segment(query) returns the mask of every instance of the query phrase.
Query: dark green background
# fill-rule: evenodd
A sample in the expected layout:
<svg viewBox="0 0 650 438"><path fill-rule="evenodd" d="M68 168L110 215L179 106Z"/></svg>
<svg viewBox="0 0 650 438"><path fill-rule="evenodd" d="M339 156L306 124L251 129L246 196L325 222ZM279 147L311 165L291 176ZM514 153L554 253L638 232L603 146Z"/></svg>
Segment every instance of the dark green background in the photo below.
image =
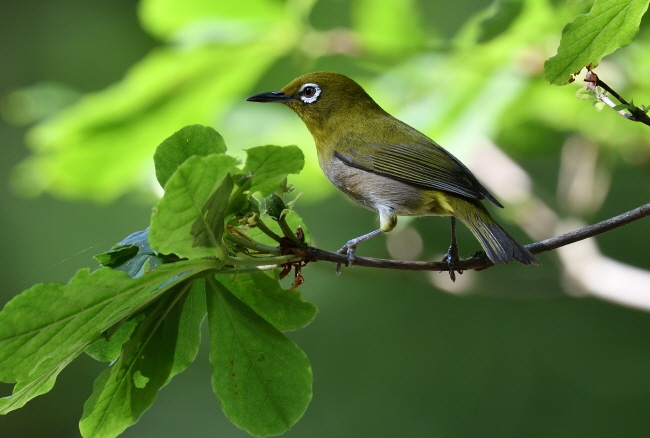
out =
<svg viewBox="0 0 650 438"><path fill-rule="evenodd" d="M459 297L435 289L423 274L352 268L335 278L332 266L323 262L307 266L303 295L321 308L318 317L308 328L290 335L310 357L314 373L314 398L304 417L286 437L383 437L406 436L447 437L639 437L650 434L650 315L590 298L566 298L554 254L541 256L543 268L510 265L480 273L481 294ZM90 2L75 0L43 1L4 1L0 15L0 94L44 80L59 81L86 92L100 89L120 79L125 70L157 43L139 29L134 1ZM130 198L105 206L66 202L44 196L28 200L13 195L8 180L12 167L29 154L22 140L24 129L0 124L0 236L2 285L0 304L36 282L66 281L78 268L96 265L90 256L106 249L132 231L146 227L152 205ZM227 422L210 387L210 371L205 347L193 365L162 391L152 409L123 437L228 437L249 436ZM4 437L78 437L77 423L94 379L105 365L82 356L61 374L53 391L30 402L25 408L0 418L0 434ZM320 247L331 249L375 226L375 216L352 205L341 194L316 205L297 205L300 212ZM602 219L646 202L650 194L647 169L614 169L613 189L596 219ZM642 221L597 239L607 256L647 268L648 224ZM468 16L488 3L467 1L444 7L424 1L433 25L450 36ZM448 243L448 221L435 218L416 221L427 247L441 253ZM558 157L527 159L515 157L537 177L556 173ZM327 1L318 2L312 19L317 27L345 24L345 18L329 12ZM387 257L384 243L379 239L364 246L362 253ZM460 248L473 248L477 243L463 231ZM0 384L0 395L9 395L11 386ZM273 83L273 75L263 81Z"/></svg>

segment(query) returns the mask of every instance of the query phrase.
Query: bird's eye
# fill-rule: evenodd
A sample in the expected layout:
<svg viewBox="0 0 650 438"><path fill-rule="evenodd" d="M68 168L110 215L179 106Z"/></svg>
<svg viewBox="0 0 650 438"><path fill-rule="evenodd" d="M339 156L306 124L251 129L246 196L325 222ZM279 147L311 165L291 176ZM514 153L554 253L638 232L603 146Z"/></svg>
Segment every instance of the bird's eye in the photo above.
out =
<svg viewBox="0 0 650 438"><path fill-rule="evenodd" d="M316 101L320 95L321 91L320 87L316 84L312 83L307 83L302 86L299 91L300 95L300 99L305 103L312 103Z"/></svg>

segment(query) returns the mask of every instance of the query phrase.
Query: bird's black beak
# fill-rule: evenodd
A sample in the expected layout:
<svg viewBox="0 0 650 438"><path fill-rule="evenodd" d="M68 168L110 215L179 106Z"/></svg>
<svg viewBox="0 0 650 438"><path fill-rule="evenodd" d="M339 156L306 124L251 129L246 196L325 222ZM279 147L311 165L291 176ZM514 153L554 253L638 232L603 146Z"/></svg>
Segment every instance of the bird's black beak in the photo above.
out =
<svg viewBox="0 0 650 438"><path fill-rule="evenodd" d="M283 91L280 90L278 91L267 92L256 94L247 98L246 101L261 102L275 102L282 103L292 101L292 97L286 95Z"/></svg>

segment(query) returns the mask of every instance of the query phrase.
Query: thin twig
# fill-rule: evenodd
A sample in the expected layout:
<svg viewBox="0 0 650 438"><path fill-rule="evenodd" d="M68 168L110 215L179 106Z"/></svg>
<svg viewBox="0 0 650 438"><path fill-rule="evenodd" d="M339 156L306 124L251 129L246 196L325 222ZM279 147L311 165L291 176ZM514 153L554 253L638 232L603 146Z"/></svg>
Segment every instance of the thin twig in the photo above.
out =
<svg viewBox="0 0 650 438"><path fill-rule="evenodd" d="M595 224L554 237L530 244L524 246L534 254L538 254L556 249L563 246L601 234L643 218L650 216L650 203L633 210ZM449 266L447 262L407 261L392 260L363 257L356 257L353 265L377 268L422 271L449 271ZM481 270L494 266L482 252L467 259L456 261L452 267L456 270ZM344 263L348 260L346 255L327 251L307 246L305 258L309 261L329 261L335 263Z"/></svg>
<svg viewBox="0 0 650 438"><path fill-rule="evenodd" d="M629 120L639 122L650 126L650 117L643 111L634 105L628 102L619 94L603 81L592 71L587 71L584 81L589 83L588 84L587 88L594 91L596 87L600 87L609 93L622 104L628 106L629 113L624 110L615 110L620 114ZM617 105L603 93L597 93L597 99L614 109Z"/></svg>

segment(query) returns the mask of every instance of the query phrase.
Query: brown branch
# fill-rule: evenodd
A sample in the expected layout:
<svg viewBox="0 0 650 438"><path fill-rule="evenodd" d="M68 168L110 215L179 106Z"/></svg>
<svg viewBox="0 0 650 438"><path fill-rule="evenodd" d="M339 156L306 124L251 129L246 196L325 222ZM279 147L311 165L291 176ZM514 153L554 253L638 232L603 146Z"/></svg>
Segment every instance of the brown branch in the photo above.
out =
<svg viewBox="0 0 650 438"><path fill-rule="evenodd" d="M556 249L563 246L601 234L643 218L650 216L650 203L630 211L595 224L554 237L530 244L524 245L534 254L538 254ZM404 261L364 257L357 257L353 265L377 268L422 271L449 271L448 262ZM454 263L454 270L481 270L494 266L482 251L467 259L461 260ZM309 261L327 261L346 264L347 255L327 251L312 247L307 247L305 259Z"/></svg>

